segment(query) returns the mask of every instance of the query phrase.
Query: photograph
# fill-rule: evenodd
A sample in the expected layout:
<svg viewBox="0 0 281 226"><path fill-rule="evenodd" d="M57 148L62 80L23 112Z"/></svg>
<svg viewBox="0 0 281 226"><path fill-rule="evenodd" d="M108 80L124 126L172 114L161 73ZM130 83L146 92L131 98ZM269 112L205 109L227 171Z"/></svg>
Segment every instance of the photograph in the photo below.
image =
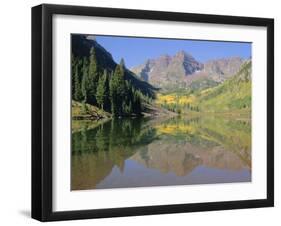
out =
<svg viewBox="0 0 281 226"><path fill-rule="evenodd" d="M41 221L54 221L180 213L268 207L274 207L274 18L226 15L218 13L208 14L170 11L98 7L71 5L42 4L32 7L32 153L31 217Z"/></svg>
<svg viewBox="0 0 281 226"><path fill-rule="evenodd" d="M71 191L99 189L133 188L159 186L188 186L224 183L250 183L252 179L252 122L251 118L252 102L252 75L252 48L252 42L245 42L214 40L179 39L152 37L136 37L71 33L71 45L71 105Z"/></svg>

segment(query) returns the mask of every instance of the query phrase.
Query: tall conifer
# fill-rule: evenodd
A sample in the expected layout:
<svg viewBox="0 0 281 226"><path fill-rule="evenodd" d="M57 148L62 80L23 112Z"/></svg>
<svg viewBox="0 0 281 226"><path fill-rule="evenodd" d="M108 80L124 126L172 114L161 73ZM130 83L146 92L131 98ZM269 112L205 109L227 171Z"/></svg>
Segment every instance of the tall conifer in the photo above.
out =
<svg viewBox="0 0 281 226"><path fill-rule="evenodd" d="M74 99L77 101L81 101L83 98L81 87L81 83L80 79L79 70L78 64L77 63L75 67L74 80Z"/></svg>
<svg viewBox="0 0 281 226"><path fill-rule="evenodd" d="M106 84L106 81L107 77L106 79L107 73L105 69L103 76L100 77L98 81L96 96L96 99L99 106L103 109L104 109L104 106L106 98L106 86L105 88Z"/></svg>
<svg viewBox="0 0 281 226"><path fill-rule="evenodd" d="M92 47L90 51L89 68L89 72L88 76L89 80L88 89L88 102L92 104L95 104L96 102L96 93L97 85L99 77L99 71L98 66L95 49Z"/></svg>
<svg viewBox="0 0 281 226"><path fill-rule="evenodd" d="M119 116L123 115L122 106L124 96L125 84L125 77L124 79L125 74L122 62L124 62L121 60L120 64L116 66L114 73L111 79L110 86L111 105L112 112L114 116Z"/></svg>
<svg viewBox="0 0 281 226"><path fill-rule="evenodd" d="M82 73L81 90L83 98L83 101L87 103L89 98L89 84L88 63L86 58L84 58L83 61Z"/></svg>

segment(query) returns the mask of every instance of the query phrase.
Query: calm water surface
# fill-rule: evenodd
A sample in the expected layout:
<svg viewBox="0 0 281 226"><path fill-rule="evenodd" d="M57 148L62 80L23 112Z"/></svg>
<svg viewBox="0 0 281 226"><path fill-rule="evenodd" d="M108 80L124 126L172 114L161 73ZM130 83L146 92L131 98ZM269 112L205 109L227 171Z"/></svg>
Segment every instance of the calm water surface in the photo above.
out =
<svg viewBox="0 0 281 226"><path fill-rule="evenodd" d="M73 122L72 143L71 190L116 188L148 186L181 185L216 183L243 182L251 182L251 125L249 120L233 119L218 117L204 117L191 119L180 117L166 119L115 119L102 123L77 121Z"/></svg>

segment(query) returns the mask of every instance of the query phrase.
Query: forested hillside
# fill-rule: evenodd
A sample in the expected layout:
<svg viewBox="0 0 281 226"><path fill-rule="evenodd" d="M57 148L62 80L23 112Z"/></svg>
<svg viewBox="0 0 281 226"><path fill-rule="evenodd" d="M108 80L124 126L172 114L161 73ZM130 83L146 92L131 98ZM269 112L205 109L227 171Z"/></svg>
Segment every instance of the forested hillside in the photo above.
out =
<svg viewBox="0 0 281 226"><path fill-rule="evenodd" d="M216 87L205 90L199 93L196 97L197 102L195 105L203 111L216 112L223 112L235 110L251 110L251 61L249 61L243 64L239 72L234 76L220 85Z"/></svg>
<svg viewBox="0 0 281 226"><path fill-rule="evenodd" d="M117 64L113 61L111 54L108 52L94 40L88 40L86 36L80 35L72 35L72 99L85 105L88 104L96 106L105 111L111 113L114 117L119 116L133 115L138 116L142 114L142 105L146 102L150 102L153 97L154 99L154 87L144 81L142 81L133 75L126 67L123 58L119 64Z"/></svg>

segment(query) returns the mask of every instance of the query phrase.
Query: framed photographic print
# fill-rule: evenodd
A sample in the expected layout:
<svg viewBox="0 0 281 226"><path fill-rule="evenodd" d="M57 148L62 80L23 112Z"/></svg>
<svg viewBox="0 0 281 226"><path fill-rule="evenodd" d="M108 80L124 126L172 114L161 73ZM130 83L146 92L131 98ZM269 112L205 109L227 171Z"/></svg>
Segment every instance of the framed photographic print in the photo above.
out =
<svg viewBox="0 0 281 226"><path fill-rule="evenodd" d="M55 5L43 5L32 7L32 217L41 221L48 221L140 215L274 206L274 23L273 19L121 9Z"/></svg>

